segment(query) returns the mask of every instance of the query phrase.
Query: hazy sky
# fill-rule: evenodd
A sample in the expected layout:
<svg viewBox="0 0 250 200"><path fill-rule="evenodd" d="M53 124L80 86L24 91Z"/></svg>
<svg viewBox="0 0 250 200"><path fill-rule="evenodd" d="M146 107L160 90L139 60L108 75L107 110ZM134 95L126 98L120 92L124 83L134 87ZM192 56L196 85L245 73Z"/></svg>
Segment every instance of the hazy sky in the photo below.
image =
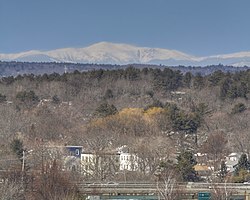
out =
<svg viewBox="0 0 250 200"><path fill-rule="evenodd" d="M243 51L250 51L250 0L0 0L0 53L12 53L34 49L39 50L48 50L67 47L84 47L102 41L121 43L126 43L148 47L157 47L177 50L198 56L228 53Z"/></svg>

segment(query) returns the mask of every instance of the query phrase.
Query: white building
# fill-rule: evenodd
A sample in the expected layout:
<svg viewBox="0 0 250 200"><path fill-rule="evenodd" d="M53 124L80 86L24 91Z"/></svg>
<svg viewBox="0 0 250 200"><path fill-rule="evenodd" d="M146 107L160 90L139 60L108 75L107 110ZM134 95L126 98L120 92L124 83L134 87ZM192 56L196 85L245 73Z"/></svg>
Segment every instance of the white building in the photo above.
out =
<svg viewBox="0 0 250 200"><path fill-rule="evenodd" d="M83 174L93 174L94 170L95 162L96 158L95 160L95 155L91 153L83 152L82 151L81 158L81 162L82 170L81 170Z"/></svg>
<svg viewBox="0 0 250 200"><path fill-rule="evenodd" d="M117 149L117 152L113 153L103 153L99 155L95 155L94 153L90 152L83 152L81 153L81 157L82 173L87 174L92 174L97 170L103 170L101 171L109 170L115 173L119 171L127 170L128 171L137 171L138 169L138 157L136 154L132 154L128 152L128 150L127 146L123 146L123 147Z"/></svg>
<svg viewBox="0 0 250 200"><path fill-rule="evenodd" d="M120 166L120 170L135 171L139 170L138 169L138 156L136 154L126 153L120 153L119 160Z"/></svg>
<svg viewBox="0 0 250 200"><path fill-rule="evenodd" d="M82 173L87 175L91 175L95 173L105 175L105 173L114 173L118 171L119 171L119 154L117 153L105 153L95 154L91 152L82 152L81 157Z"/></svg>
<svg viewBox="0 0 250 200"><path fill-rule="evenodd" d="M230 172L234 172L235 168L235 167L237 164L242 154L240 153L233 153L229 154L226 158L226 159L225 163L227 167L227 171Z"/></svg>

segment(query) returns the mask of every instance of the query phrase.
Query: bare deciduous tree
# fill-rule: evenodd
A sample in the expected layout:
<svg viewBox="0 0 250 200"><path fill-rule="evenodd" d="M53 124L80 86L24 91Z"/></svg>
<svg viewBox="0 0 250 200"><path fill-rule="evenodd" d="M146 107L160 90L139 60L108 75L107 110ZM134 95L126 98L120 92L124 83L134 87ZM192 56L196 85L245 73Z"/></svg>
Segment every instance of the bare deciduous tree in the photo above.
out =
<svg viewBox="0 0 250 200"><path fill-rule="evenodd" d="M174 200L179 199L181 195L183 192L179 186L177 182L177 175L175 171L172 167L166 167L168 168L163 168L162 170L158 168L158 173L157 175L157 171L155 175L158 176L158 179L156 184L157 188L158 195L159 200L161 199L168 200Z"/></svg>
<svg viewBox="0 0 250 200"><path fill-rule="evenodd" d="M221 184L219 185L215 183L212 183L210 187L211 195L211 200L229 200L231 196L235 191L231 188L228 187L227 182L223 183L225 184Z"/></svg>
<svg viewBox="0 0 250 200"><path fill-rule="evenodd" d="M34 189L30 196L34 197L30 199L36 199L45 200L50 199L52 200L71 199L73 200L78 199L78 192L77 188L72 182L70 174L66 173L61 170L61 166L58 164L56 160L55 159L51 166L51 164L50 163L46 164L43 173L37 175L36 180L33 185Z"/></svg>
<svg viewBox="0 0 250 200"><path fill-rule="evenodd" d="M217 170L219 166L221 160L227 151L227 139L225 135L225 133L218 131L220 132L215 132L209 135L206 142L203 144L202 149L203 152L208 154L208 155L213 161L214 169Z"/></svg>
<svg viewBox="0 0 250 200"><path fill-rule="evenodd" d="M21 183L19 183L4 181L6 182L1 183L0 188L0 199L3 200L23 200L24 198L24 196Z"/></svg>
<svg viewBox="0 0 250 200"><path fill-rule="evenodd" d="M152 136L148 136L143 138L142 137L135 140L134 141L131 145L131 149L133 149L133 152L138 156L138 160L135 162L138 162L138 170L145 175L147 174L151 174L152 175L155 171L160 162L165 161L171 160L171 156L174 152L173 142L168 138L160 136L156 137Z"/></svg>

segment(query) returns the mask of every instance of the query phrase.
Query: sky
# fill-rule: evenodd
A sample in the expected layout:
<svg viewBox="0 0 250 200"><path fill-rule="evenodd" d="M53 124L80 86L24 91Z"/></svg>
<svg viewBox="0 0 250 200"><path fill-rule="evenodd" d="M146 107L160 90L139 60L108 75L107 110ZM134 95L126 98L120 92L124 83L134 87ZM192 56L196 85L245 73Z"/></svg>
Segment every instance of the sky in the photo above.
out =
<svg viewBox="0 0 250 200"><path fill-rule="evenodd" d="M178 50L190 54L197 56L206 56L220 54L232 53L242 51L250 51L250 0L130 0L0 0L0 53L14 53L31 50L50 50L69 47L85 47L102 41L118 43L124 43L131 44L143 47L154 47Z"/></svg>

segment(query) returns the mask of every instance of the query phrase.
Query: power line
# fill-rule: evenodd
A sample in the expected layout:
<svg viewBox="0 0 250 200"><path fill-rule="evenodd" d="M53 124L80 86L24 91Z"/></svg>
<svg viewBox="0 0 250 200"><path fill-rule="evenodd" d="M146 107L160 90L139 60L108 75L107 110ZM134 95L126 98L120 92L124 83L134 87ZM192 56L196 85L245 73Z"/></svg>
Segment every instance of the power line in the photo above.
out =
<svg viewBox="0 0 250 200"><path fill-rule="evenodd" d="M0 163L2 161L10 161L21 160L19 159L0 159Z"/></svg>

